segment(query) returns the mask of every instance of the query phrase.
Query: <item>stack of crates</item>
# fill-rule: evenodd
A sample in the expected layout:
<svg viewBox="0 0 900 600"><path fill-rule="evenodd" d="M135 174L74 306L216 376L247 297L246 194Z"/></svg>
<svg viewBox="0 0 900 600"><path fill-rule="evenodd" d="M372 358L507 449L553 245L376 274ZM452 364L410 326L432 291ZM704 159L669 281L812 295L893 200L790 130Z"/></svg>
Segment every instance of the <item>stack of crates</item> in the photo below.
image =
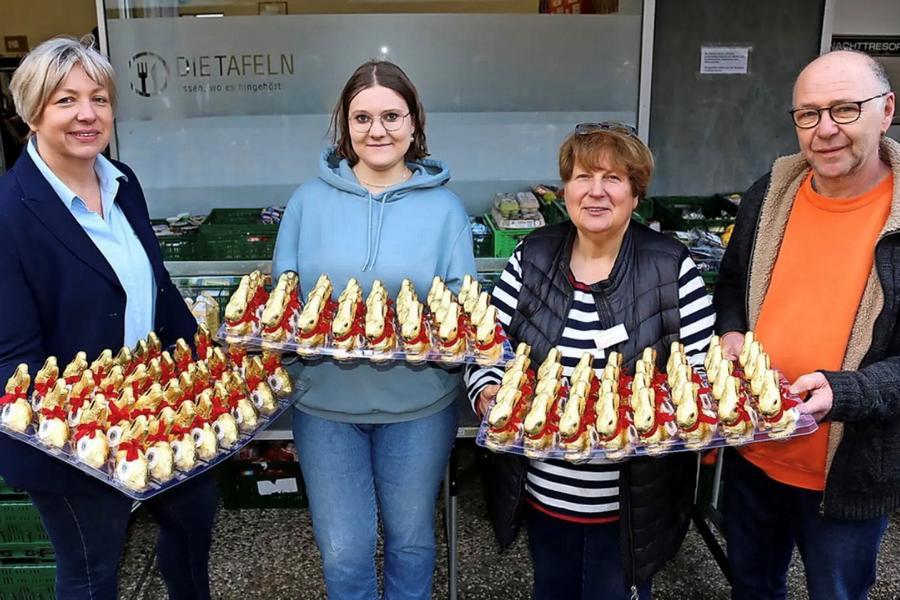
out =
<svg viewBox="0 0 900 600"><path fill-rule="evenodd" d="M55 564L52 546L43 527L39 514L25 493L8 486L0 478L0 598L12 600L53 600L55 593Z"/></svg>
<svg viewBox="0 0 900 600"><path fill-rule="evenodd" d="M185 231L173 231L166 234L157 236L164 260L171 261L238 260L269 260L273 255L279 224L263 221L263 208L218 208L212 210L200 227ZM165 220L158 219L151 222L155 225L166 224Z"/></svg>
<svg viewBox="0 0 900 600"><path fill-rule="evenodd" d="M197 230L175 233L167 235L157 236L157 240L159 244L164 260L171 261L189 261L202 259L202 253L200 249L199 236Z"/></svg>
<svg viewBox="0 0 900 600"><path fill-rule="evenodd" d="M652 198L654 215L660 222L663 229L685 231L695 228L699 228L713 233L720 234L731 224L735 222L738 208L734 203L719 195L713 196L678 196L658 197Z"/></svg>
<svg viewBox="0 0 900 600"><path fill-rule="evenodd" d="M262 221L261 208L234 208L228 209L221 208L212 210L206 220L200 227L198 236L203 260L267 260L272 258L279 225L278 223L266 223Z"/></svg>
<svg viewBox="0 0 900 600"><path fill-rule="evenodd" d="M493 236L493 257L506 258L511 256L518 243L526 236L535 230L534 228L504 229L497 226L491 214L487 213L483 218L490 228ZM546 225L552 225L567 220L568 216L564 203L557 201L542 204L541 209Z"/></svg>

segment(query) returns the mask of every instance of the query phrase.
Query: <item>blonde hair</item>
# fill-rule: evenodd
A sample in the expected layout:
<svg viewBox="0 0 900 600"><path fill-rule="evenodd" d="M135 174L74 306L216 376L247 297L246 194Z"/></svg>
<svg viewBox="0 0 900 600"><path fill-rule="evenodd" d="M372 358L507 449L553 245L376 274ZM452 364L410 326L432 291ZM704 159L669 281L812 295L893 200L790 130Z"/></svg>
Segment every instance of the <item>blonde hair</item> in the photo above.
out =
<svg viewBox="0 0 900 600"><path fill-rule="evenodd" d="M38 121L51 96L58 88L76 65L80 65L88 77L108 91L111 105L114 111L117 102L113 68L106 57L91 47L92 35L80 41L67 36L59 36L46 41L38 45L24 58L12 77L10 89L17 113L25 123L32 125Z"/></svg>
<svg viewBox="0 0 900 600"><path fill-rule="evenodd" d="M599 130L586 133L572 133L564 140L559 153L559 171L561 179L565 182L570 181L576 163L588 169L595 170L605 166L621 169L629 178L634 195L640 198L645 197L654 167L654 160L652 154L645 144L634 135L615 130Z"/></svg>

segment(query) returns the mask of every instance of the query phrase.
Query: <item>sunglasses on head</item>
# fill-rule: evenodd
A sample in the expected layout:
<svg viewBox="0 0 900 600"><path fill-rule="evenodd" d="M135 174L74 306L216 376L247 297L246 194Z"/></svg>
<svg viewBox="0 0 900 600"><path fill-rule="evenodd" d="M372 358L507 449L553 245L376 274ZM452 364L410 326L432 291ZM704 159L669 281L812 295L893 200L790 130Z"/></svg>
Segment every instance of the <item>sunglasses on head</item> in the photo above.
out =
<svg viewBox="0 0 900 600"><path fill-rule="evenodd" d="M583 122L576 125L574 130L577 135L585 135L597 132L602 132L606 131L620 133L636 138L638 138L636 128L624 123L615 121L606 121L602 122Z"/></svg>

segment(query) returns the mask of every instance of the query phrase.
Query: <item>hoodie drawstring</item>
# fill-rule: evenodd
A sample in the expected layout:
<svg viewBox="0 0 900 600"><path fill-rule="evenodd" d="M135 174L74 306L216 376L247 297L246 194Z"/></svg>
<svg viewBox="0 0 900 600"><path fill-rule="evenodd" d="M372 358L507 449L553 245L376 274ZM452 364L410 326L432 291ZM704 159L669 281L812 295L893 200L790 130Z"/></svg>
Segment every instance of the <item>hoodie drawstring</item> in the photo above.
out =
<svg viewBox="0 0 900 600"><path fill-rule="evenodd" d="M374 265L377 259L383 225L384 215L386 200L386 195L382 197L380 204L379 215L377 226L375 232L375 237L372 252L370 268L374 268Z"/></svg>
<svg viewBox="0 0 900 600"><path fill-rule="evenodd" d="M372 233L372 205L374 200L370 192L367 196L367 221L366 228L367 238L366 245L367 253L361 270L365 271L368 269L369 261L372 251L371 243Z"/></svg>
<svg viewBox="0 0 900 600"><path fill-rule="evenodd" d="M362 270L367 271L372 269L377 259L383 225L385 205L387 198L387 194L382 195L380 201L376 201L370 193L368 196L367 225L367 253ZM380 204L378 221L373 234L373 205L377 202Z"/></svg>

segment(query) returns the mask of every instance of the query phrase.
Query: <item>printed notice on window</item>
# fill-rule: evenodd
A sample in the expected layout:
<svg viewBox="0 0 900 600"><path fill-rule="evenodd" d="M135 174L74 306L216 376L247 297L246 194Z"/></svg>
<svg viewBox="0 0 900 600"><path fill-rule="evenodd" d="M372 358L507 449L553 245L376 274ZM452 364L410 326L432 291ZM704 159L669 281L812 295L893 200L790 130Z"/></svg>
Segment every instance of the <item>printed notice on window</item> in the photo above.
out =
<svg viewBox="0 0 900 600"><path fill-rule="evenodd" d="M728 75L747 74L751 47L702 46L701 51L700 74L709 74Z"/></svg>

